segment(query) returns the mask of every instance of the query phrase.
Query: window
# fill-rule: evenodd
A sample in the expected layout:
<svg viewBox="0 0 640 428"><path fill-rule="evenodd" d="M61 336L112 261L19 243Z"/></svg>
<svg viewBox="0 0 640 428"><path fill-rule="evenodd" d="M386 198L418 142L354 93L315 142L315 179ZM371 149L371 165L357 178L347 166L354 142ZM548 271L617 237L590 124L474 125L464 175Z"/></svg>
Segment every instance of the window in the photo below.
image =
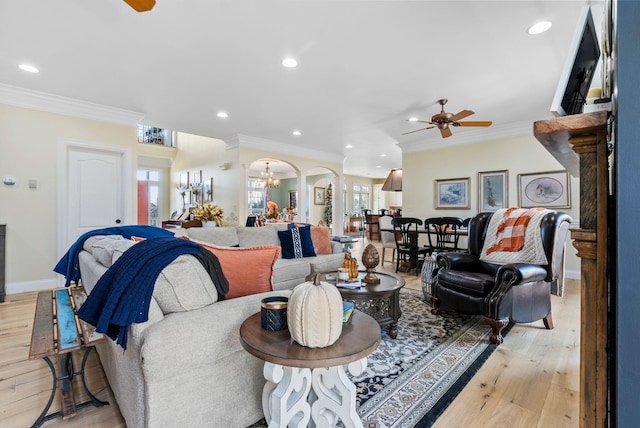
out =
<svg viewBox="0 0 640 428"><path fill-rule="evenodd" d="M138 139L138 143L144 143L162 145L172 147L174 147L174 133L173 131L160 128L147 126L145 125L139 124L137 129Z"/></svg>
<svg viewBox="0 0 640 428"><path fill-rule="evenodd" d="M248 181L248 211L250 215L255 215L262 214L266 212L266 194L264 186L264 181L256 178L250 178Z"/></svg>
<svg viewBox="0 0 640 428"><path fill-rule="evenodd" d="M161 174L159 170L143 169L138 169L137 174L138 200L138 216L137 223L145 225L160 226L161 222L159 218L160 207L161 181L160 183Z"/></svg>
<svg viewBox="0 0 640 428"><path fill-rule="evenodd" d="M364 209L370 209L370 185L353 184L353 211L360 211Z"/></svg>

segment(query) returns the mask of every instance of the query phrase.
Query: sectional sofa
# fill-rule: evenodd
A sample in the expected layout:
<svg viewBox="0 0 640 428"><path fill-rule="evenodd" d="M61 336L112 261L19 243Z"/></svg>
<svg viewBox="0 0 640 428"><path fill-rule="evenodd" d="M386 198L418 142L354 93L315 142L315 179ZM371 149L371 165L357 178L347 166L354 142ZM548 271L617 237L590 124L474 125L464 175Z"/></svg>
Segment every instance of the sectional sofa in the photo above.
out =
<svg viewBox="0 0 640 428"><path fill-rule="evenodd" d="M306 258L289 260L278 258L267 263L272 266L273 290L220 301L215 286L201 264L193 256L181 255L165 268L157 279L150 305L148 321L130 326L126 351L110 339L96 346L101 362L112 390L128 427L218 426L243 428L263 418L261 397L264 380L262 373L263 362L244 351L239 340L239 327L245 319L260 309L260 300L272 295L289 296L291 288L303 282L310 272L334 270L341 266L344 254L338 252ZM277 258L279 241L277 232L287 226L270 226L259 228L230 227L177 229L177 234L225 248L239 247L247 250L231 253L243 270L257 269L265 258L256 254L269 250ZM89 295L101 276L134 242L121 236L96 236L86 240L79 255L79 262L82 282ZM342 245L331 245L332 251L341 251ZM236 272L225 272L225 276L233 278ZM263 250L248 249L257 246Z"/></svg>

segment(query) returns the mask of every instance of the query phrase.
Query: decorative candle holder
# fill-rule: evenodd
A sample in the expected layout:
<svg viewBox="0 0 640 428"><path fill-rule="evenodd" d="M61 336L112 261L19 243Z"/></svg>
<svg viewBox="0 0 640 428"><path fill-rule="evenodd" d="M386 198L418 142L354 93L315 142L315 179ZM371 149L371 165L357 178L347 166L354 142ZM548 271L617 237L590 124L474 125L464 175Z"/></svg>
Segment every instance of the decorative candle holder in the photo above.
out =
<svg viewBox="0 0 640 428"><path fill-rule="evenodd" d="M273 296L262 299L261 304L261 325L263 329L271 331L277 331L287 329L288 326L287 321L287 315L288 297Z"/></svg>
<svg viewBox="0 0 640 428"><path fill-rule="evenodd" d="M366 269L366 274L362 281L368 284L379 284L380 280L375 274L375 269L379 262L379 254L377 250L373 244L368 244L364 251L363 251L361 260Z"/></svg>

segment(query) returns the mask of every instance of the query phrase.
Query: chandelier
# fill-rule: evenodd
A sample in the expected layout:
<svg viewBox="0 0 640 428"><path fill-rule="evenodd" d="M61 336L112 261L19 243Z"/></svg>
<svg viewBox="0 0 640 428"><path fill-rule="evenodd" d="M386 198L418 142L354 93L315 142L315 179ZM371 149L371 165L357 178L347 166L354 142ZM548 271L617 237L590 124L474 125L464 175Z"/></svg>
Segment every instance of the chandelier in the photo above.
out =
<svg viewBox="0 0 640 428"><path fill-rule="evenodd" d="M273 173L270 168L269 166L269 162L266 162L266 164L265 171L261 173L261 176L263 181L266 188L275 188L279 187L280 183L279 179L273 177Z"/></svg>

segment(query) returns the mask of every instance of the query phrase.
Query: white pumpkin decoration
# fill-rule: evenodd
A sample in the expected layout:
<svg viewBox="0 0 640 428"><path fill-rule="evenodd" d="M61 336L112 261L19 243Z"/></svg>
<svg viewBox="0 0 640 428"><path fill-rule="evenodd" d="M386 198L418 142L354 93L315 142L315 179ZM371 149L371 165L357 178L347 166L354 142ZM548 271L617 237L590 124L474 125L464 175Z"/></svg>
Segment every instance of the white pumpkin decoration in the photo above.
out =
<svg viewBox="0 0 640 428"><path fill-rule="evenodd" d="M343 311L342 298L337 288L328 282L321 281L321 274L316 274L312 281L306 282L295 287L289 298L287 313L288 327L292 338L301 345L312 348L317 348L330 346L338 340L342 330Z"/></svg>

